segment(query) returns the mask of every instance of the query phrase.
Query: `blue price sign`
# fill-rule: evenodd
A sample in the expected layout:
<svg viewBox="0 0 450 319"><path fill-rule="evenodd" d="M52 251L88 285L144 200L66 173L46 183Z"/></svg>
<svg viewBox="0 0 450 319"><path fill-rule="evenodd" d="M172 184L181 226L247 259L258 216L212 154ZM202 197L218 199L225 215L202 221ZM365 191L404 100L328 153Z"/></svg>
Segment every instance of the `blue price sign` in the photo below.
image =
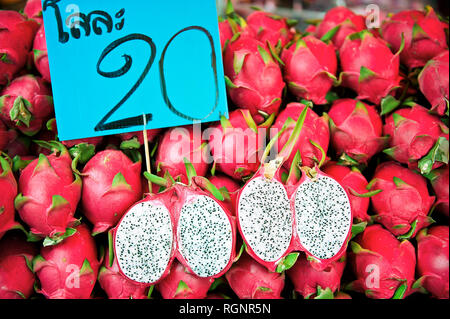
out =
<svg viewBox="0 0 450 319"><path fill-rule="evenodd" d="M218 121L221 115L228 116L228 112L216 8L216 2L212 0L198 1L175 0L165 1L153 0L141 1L105 0L43 0L43 10L58 131L60 140L67 140L137 131L143 129L145 116L148 129L179 126L200 122Z"/></svg>

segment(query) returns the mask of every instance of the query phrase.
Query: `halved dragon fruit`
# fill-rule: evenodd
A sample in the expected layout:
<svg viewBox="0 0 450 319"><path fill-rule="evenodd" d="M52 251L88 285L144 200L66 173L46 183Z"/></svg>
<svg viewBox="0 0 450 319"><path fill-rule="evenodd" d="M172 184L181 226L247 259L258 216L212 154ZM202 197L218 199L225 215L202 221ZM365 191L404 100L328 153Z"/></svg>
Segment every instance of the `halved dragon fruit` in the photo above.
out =
<svg viewBox="0 0 450 319"><path fill-rule="evenodd" d="M349 197L344 188L334 179L320 171L321 161L320 165L313 168L302 167L303 175L298 183L294 184L288 181L285 186L281 180L280 168L291 152L297 140L308 111L305 107L289 140L275 159L263 165L253 178L248 181L239 195L236 214L240 233L246 244L247 251L252 257L272 271L281 271L292 265L299 253L289 254L294 251L305 251L310 260L314 260L313 265L316 269L323 269L332 262L338 259L344 254L351 231L352 215ZM293 165L298 164L298 156Z"/></svg>
<svg viewBox="0 0 450 319"><path fill-rule="evenodd" d="M123 217L114 230L114 249L120 271L125 277L135 282L151 285L160 281L168 275L170 267L175 258L194 275L204 278L217 278L224 274L232 264L235 253L235 228L234 221L224 205L201 188L211 189L215 195L222 200L220 191L204 178L196 176L192 165L190 164L189 185L171 182L153 175L147 174L153 183L159 183L167 189L159 194L152 194L132 207Z"/></svg>

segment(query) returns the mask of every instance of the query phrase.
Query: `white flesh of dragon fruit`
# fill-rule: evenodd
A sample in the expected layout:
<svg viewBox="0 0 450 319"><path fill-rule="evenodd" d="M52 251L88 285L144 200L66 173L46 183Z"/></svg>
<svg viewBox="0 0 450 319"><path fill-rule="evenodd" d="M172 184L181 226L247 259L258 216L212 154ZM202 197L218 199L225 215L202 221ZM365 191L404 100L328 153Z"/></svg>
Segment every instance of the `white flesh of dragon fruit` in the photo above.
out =
<svg viewBox="0 0 450 319"><path fill-rule="evenodd" d="M263 177L259 177L250 181L243 190L240 197L238 210L240 227L247 243L258 257L263 260L269 262L273 262L279 260L288 249L291 241L293 222L290 208L290 204L286 190L281 183L275 180L269 180Z"/></svg>
<svg viewBox="0 0 450 319"><path fill-rule="evenodd" d="M171 255L173 244L173 228L168 209L162 203L154 201L148 201L135 205L124 217L117 229L115 240L115 250L118 263L123 273L129 278L137 282L144 283L152 283L157 281L164 273L168 265Z"/></svg>
<svg viewBox="0 0 450 319"><path fill-rule="evenodd" d="M325 176L318 176L318 180L306 180L297 190L295 196L295 216L297 224L297 231L301 243L304 248L315 257L319 259L329 259L336 255L345 243L348 235L351 224L351 211L349 199L344 189L332 178Z"/></svg>
<svg viewBox="0 0 450 319"><path fill-rule="evenodd" d="M178 232L177 236L179 243L179 251L190 267L195 274L200 277L210 277L219 274L228 264L232 255L233 241L232 227L229 218L219 204L210 197L202 195L203 196L189 196L186 201L181 210L180 217L178 224Z"/></svg>

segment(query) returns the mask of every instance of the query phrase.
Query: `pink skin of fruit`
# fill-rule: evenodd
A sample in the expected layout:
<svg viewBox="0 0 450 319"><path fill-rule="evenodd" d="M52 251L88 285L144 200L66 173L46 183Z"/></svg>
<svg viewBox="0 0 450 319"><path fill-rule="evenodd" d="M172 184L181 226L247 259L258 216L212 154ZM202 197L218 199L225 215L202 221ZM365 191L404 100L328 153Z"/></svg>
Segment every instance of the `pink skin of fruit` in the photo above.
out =
<svg viewBox="0 0 450 319"><path fill-rule="evenodd" d="M25 6L24 10L24 14L37 22L41 25L43 25L43 21L42 6L41 0L28 0Z"/></svg>
<svg viewBox="0 0 450 319"><path fill-rule="evenodd" d="M405 283L409 286L404 296L407 296L414 291L411 288L414 282L414 278L416 263L416 258L414 246L408 241L399 241L388 231L384 229L381 225L373 225L368 227L351 243L352 251L349 255L350 262L357 279L351 283L350 287L357 292L365 293L367 297L375 299L389 299L393 297L397 289Z"/></svg>
<svg viewBox="0 0 450 319"><path fill-rule="evenodd" d="M264 122L264 116L259 112L263 112L266 116L274 113L278 113L281 103L282 94L285 84L282 77L282 73L278 64L272 57L265 44L251 37L242 35L239 38L229 44L224 53L224 68L229 96L235 105L239 108L249 109L257 124Z"/></svg>
<svg viewBox="0 0 450 319"><path fill-rule="evenodd" d="M161 294L163 299L205 299L209 289L214 280L211 278L201 278L191 273L180 263L175 261L171 267L168 276L157 285L157 289Z"/></svg>
<svg viewBox="0 0 450 319"><path fill-rule="evenodd" d="M98 153L88 161L82 172L83 180L83 187L81 201L83 212L87 219L94 224L93 234L103 233L116 225L126 211L135 203L142 198L141 173L141 161L133 163L123 152L116 150L106 150Z"/></svg>
<svg viewBox="0 0 450 319"><path fill-rule="evenodd" d="M233 36L233 31L228 20L223 20L225 21L219 21L219 30L221 45L222 49L226 48L225 47L226 42L231 40Z"/></svg>
<svg viewBox="0 0 450 319"><path fill-rule="evenodd" d="M155 164L157 168L157 172L159 176L164 177L167 171L175 180L179 179L183 183L187 184L188 180L187 179L184 158L185 158L193 165L198 176L206 176L209 166L207 162L207 156L208 154L207 145L203 140L201 131L197 132L197 129L192 126L186 126L184 127L178 127L167 130L160 138Z"/></svg>
<svg viewBox="0 0 450 319"><path fill-rule="evenodd" d="M47 45L46 42L44 25L42 24L36 35L33 46L33 52L34 64L44 80L51 83L50 71L48 59Z"/></svg>
<svg viewBox="0 0 450 319"><path fill-rule="evenodd" d="M431 180L431 184L433 188L435 195L436 193L437 200L434 205L436 206L436 210L445 215L449 217L449 168L450 167L446 166L433 171L427 177Z"/></svg>
<svg viewBox="0 0 450 319"><path fill-rule="evenodd" d="M140 145L144 145L144 135L142 131L138 131L140 132L135 132L119 134L120 139L123 141L127 141L132 139L136 137ZM149 142L151 142L160 134L161 130L162 129L155 129L151 130L147 130L147 137Z"/></svg>
<svg viewBox="0 0 450 319"><path fill-rule="evenodd" d="M368 193L366 188L368 184L366 178L362 174L362 173L355 168L350 168L346 166L341 166L334 162L329 162L323 169L324 173L328 174L341 184L347 190L351 204L353 217L356 223L370 221L371 217L367 214L370 202L370 198L355 196L350 189L351 189L360 194Z"/></svg>
<svg viewBox="0 0 450 319"><path fill-rule="evenodd" d="M333 29L338 26L340 26L339 29L333 37L332 41L338 50L342 45L346 37L351 34L357 32L359 32L367 28L366 27L365 20L363 16L357 15L350 10L344 7L337 7L328 11L321 23L317 26L316 31L316 36L321 39L325 34Z"/></svg>
<svg viewBox="0 0 450 319"><path fill-rule="evenodd" d="M6 125L12 128L16 128L26 135L32 136L38 133L46 122L51 116L53 112L53 100L51 96L51 91L49 87L40 77L36 77L32 75L26 75L14 79L0 94L0 117Z"/></svg>
<svg viewBox="0 0 450 319"><path fill-rule="evenodd" d="M301 254L294 266L287 271L287 274L293 283L295 291L301 294L305 298L309 298L316 294L318 285L322 289L330 288L333 293L339 290L342 276L346 263L346 255L344 254L341 259L330 264L327 268L322 271L319 271L312 267L304 254Z"/></svg>
<svg viewBox="0 0 450 319"><path fill-rule="evenodd" d="M349 99L341 99L334 102L328 114L330 119L331 142L336 152L338 157L345 153L347 155L360 163L366 164L374 155L382 151L387 142L387 138L382 137L383 131L382 120L375 107L357 100Z"/></svg>
<svg viewBox="0 0 450 319"><path fill-rule="evenodd" d="M2 31L0 34L0 86L2 86L13 80L14 76L24 67L28 59L28 55L36 32L39 26L35 21L29 20L21 14L15 11L5 11L0 11L0 28Z"/></svg>
<svg viewBox="0 0 450 319"><path fill-rule="evenodd" d="M104 260L103 264L100 268L98 278L99 283L101 288L104 290L108 297L108 299L147 299L148 286L146 285L137 284L129 280L120 273L118 264L114 257L111 265L109 258L109 253L107 250Z"/></svg>
<svg viewBox="0 0 450 319"><path fill-rule="evenodd" d="M71 148L75 146L83 143L92 145L97 146L103 141L103 136L98 136L100 137L95 137L80 139L73 140L61 141L62 144L68 148ZM46 124L49 131L52 131L57 137L58 133L56 122L56 119L51 119Z"/></svg>
<svg viewBox="0 0 450 319"><path fill-rule="evenodd" d="M61 143L67 147L68 148L74 147L74 146L85 143L86 144L90 144L96 146L97 146L103 141L103 137L94 137L90 138L80 139L74 140L62 141Z"/></svg>
<svg viewBox="0 0 450 319"><path fill-rule="evenodd" d="M261 152L262 142L259 129L264 128L261 126L257 126L249 111L245 109L239 109L230 113L228 121L224 116L219 124L213 128L210 138L209 146L216 165L216 170L220 171L236 180L242 180L242 178L250 175L256 172L260 165L259 159Z"/></svg>
<svg viewBox="0 0 450 319"><path fill-rule="evenodd" d="M57 137L55 133L51 131L43 129L38 134L33 137L33 140L48 142L57 140ZM31 146L31 153L35 155L35 156L39 156L39 154L43 154L47 156L51 154L53 152L52 151L44 147L39 145L36 143L32 143Z"/></svg>
<svg viewBox="0 0 450 319"><path fill-rule="evenodd" d="M64 234L67 228L72 226L76 221L74 215L80 198L82 183L78 175L74 174L71 167L72 160L67 150L63 146L59 152L46 156L40 153L39 158L30 163L22 172L19 179L19 194L15 200L15 207L23 221L31 228L31 232L36 235L42 237L52 237L58 234Z"/></svg>
<svg viewBox="0 0 450 319"><path fill-rule="evenodd" d="M445 31L445 27L444 23L440 21L433 9L429 7L426 12L423 12L415 10L403 11L396 14L389 19L385 21L381 27L381 32L384 39L390 44L392 49L396 52L400 49L403 33L405 42L405 47L400 56L402 63L411 69L424 66L427 62L447 49L448 49Z"/></svg>
<svg viewBox="0 0 450 319"><path fill-rule="evenodd" d="M0 240L0 299L28 299L34 292L33 286L35 281L35 277L32 271L27 264L31 264L33 258L37 255L38 251L37 247L33 243L27 242L25 238L17 236L16 234L9 234Z"/></svg>
<svg viewBox="0 0 450 319"><path fill-rule="evenodd" d="M15 215L14 200L17 194L18 186L10 165L7 160L0 156L0 188L2 191L2 195L0 198L0 239L9 230L19 225L14 219Z"/></svg>
<svg viewBox="0 0 450 319"><path fill-rule="evenodd" d="M417 168L417 161L426 155L435 144L440 137L445 137L448 141L449 137L449 129L441 122L439 117L430 114L428 109L416 104L415 106L401 109L396 111L386 118L384 128L383 126L384 135L389 135L389 149L383 151L400 163L407 164L411 168ZM443 164L439 162L435 162L432 168L437 168Z"/></svg>
<svg viewBox="0 0 450 319"><path fill-rule="evenodd" d="M420 232L417 237L418 246L417 259L417 264L418 274L420 277L417 283L431 294L434 298L445 299L449 298L449 226L434 226L429 229L425 229Z"/></svg>
<svg viewBox="0 0 450 319"><path fill-rule="evenodd" d="M271 272L257 262L244 252L239 259L225 275L228 283L239 299L281 299L281 293L285 284L285 277L284 273Z"/></svg>
<svg viewBox="0 0 450 319"><path fill-rule="evenodd" d="M42 294L49 299L90 299L96 281L100 263L97 259L97 251L95 242L87 226L82 224L76 227L76 231L74 234L55 246L45 247L41 248L41 252L33 261L33 270L36 274L40 282L40 288L37 292Z"/></svg>
<svg viewBox="0 0 450 319"><path fill-rule="evenodd" d="M210 182L220 190L221 188L225 188L229 195L229 200L227 197L222 203L229 212L234 216L238 193L240 189L240 185L232 179L224 175L216 175L208 178Z"/></svg>
<svg viewBox="0 0 450 319"><path fill-rule="evenodd" d="M428 191L426 179L416 172L402 166L395 162L384 162L377 167L373 179L370 183L371 187L370 190L383 190L379 193L371 197L372 204L375 215L375 221L380 223L396 236L404 235L411 231L412 224L417 220L417 224L411 236L414 237L420 229L428 226L432 222L428 214L435 200L435 196L430 196Z"/></svg>
<svg viewBox="0 0 450 319"><path fill-rule="evenodd" d="M449 50L446 50L429 61L421 72L418 78L420 90L431 104L431 110L441 116L447 111L449 98Z"/></svg>
<svg viewBox="0 0 450 319"><path fill-rule="evenodd" d="M333 44L327 44L312 36L306 36L290 46L283 50L281 58L285 65L283 66L284 74L284 78L287 83L290 90L297 98L303 98L307 100L311 100L314 104L326 104L326 95L333 85L336 79L337 65L337 58Z"/></svg>
<svg viewBox="0 0 450 319"><path fill-rule="evenodd" d="M302 166L315 167L313 166L322 160L322 152L309 141L311 140L320 145L326 153L329 145L330 135L328 120L324 117L319 117L314 111L309 110L303 128L291 154L287 160L284 163L285 168L289 169L291 166L296 153L298 150L300 153L302 162ZM278 141L278 150L281 150L290 137L295 126L295 123L303 110L305 106L299 103L290 103L278 116L272 128L276 130L275 133L280 131L288 118L290 118L294 121L289 126L284 133L282 133Z"/></svg>
<svg viewBox="0 0 450 319"><path fill-rule="evenodd" d="M341 59L342 73L342 86L353 89L358 95L358 99L364 100L365 99L375 104L380 104L381 100L391 92L399 87L401 78L399 74L400 59L398 54L393 54L384 40L375 37L368 31L364 31L349 36L344 42L340 49L339 54Z"/></svg>
<svg viewBox="0 0 450 319"><path fill-rule="evenodd" d="M147 287L154 284L162 284L171 273L175 267L177 273L184 268L183 272L189 273L188 278L194 279L198 279L202 282L207 282L212 283L214 278L218 278L227 272L231 266L235 257L235 248L236 228L234 219L232 215L226 208L224 203L217 200L208 193L200 188L197 183L202 183L194 176L189 186L180 183L176 183L171 186L167 185L165 190L156 194L150 194L143 200L133 205L117 224L113 230L114 246L114 255L118 260L119 273L135 284L145 284ZM163 206L168 210L170 217L172 236L172 246L167 259L167 263L162 266L164 268L155 281L149 282L137 281L131 276L127 276L127 271L120 265L124 265L125 261L121 262L120 250L124 248L119 247L118 238L118 232L122 224L127 222L127 215L140 206L147 203L156 206ZM194 198L199 196L208 197L214 200L217 205L225 212L227 220L231 229L232 244L230 248L230 256L226 265L224 265L220 272L210 276L197 276L195 271L191 267L188 260L186 260L181 251L181 238L179 222L181 217L181 210L186 203L192 203ZM173 280L178 279L180 274L176 274L166 282L168 291L166 296L172 296L177 287L173 287ZM190 292L183 292L182 295L186 293L188 297ZM200 250L207 249L201 246ZM194 286L190 288L194 291ZM149 249L154 247L146 247ZM165 258L166 256L160 257Z"/></svg>
<svg viewBox="0 0 450 319"><path fill-rule="evenodd" d="M0 121L0 150L2 150L6 151L6 148L11 141L14 140L17 134L11 129L8 129L2 121L1 119Z"/></svg>
<svg viewBox="0 0 450 319"><path fill-rule="evenodd" d="M18 155L19 156L27 156L31 155L30 149L31 141L28 137L21 135L18 131L14 129L10 129L8 132L10 133L9 136L10 137L8 145L2 150L7 153L10 158L13 158Z"/></svg>
<svg viewBox="0 0 450 319"><path fill-rule="evenodd" d="M255 35L256 39L263 43L269 42L272 47L276 47L280 40L281 47L283 47L293 38L293 34L290 29L291 29L287 22L286 18L281 19L277 16L271 13L260 11L256 11L247 16L247 21L248 27L252 30Z"/></svg>
<svg viewBox="0 0 450 319"><path fill-rule="evenodd" d="M303 108L293 128L289 132L289 138L274 159L265 164L266 157L261 160L264 164L244 186L239 193L236 210L239 232L246 245L246 251L254 259L270 271L282 271L287 268L291 267L298 254L293 252L303 251L313 261L311 265L318 270L323 270L333 262L341 258L346 250L348 241L351 235L352 217L351 204L348 194L343 186L336 180L320 171L320 167L325 159L325 154L321 153L322 161L313 168L302 166L302 176L293 164L290 173L284 185L281 178L283 163L290 157L298 142L307 127L308 115L314 112L303 105L296 105ZM289 122L276 136L286 133ZM311 228L318 224L326 225L320 229ZM295 160L298 161L300 157L297 152ZM268 149L263 156L268 156ZM273 138L272 143L277 142Z"/></svg>
<svg viewBox="0 0 450 319"><path fill-rule="evenodd" d="M347 247L347 242L351 235L351 217L349 220L345 238L341 247L332 257L324 259L317 258L302 245L299 234L297 230L297 222L295 216L295 201L297 190L305 183L310 181L310 178L304 173L297 185L286 185L287 198L289 198L291 219L293 220L292 227L292 236L288 247L281 257L274 261L265 260L258 255L246 238L245 231L242 226L242 222L239 216L239 203L243 194L242 190L245 189L245 185L239 194L236 212L238 223L238 229L246 245L247 252L251 257L270 271L274 272L278 267L291 252L302 251L314 260L311 264L314 268L320 271L326 268L332 263L342 257ZM259 170L248 183L255 179L260 178L264 176L264 170ZM277 170L272 180L281 183L281 175L280 170ZM319 177L331 177L318 170L316 175ZM349 195L345 192L347 200Z"/></svg>

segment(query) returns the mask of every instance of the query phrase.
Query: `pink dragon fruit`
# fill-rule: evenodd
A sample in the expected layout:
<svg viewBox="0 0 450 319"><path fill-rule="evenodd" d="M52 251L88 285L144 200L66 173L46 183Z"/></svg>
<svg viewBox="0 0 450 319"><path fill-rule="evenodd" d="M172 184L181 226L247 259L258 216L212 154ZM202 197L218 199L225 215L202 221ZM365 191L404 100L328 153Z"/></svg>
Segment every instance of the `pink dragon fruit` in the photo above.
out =
<svg viewBox="0 0 450 319"><path fill-rule="evenodd" d="M285 284L285 274L281 273L271 272L251 258L248 254L243 253L239 259L225 275L228 283L236 295L241 299L281 299L281 293Z"/></svg>
<svg viewBox="0 0 450 319"><path fill-rule="evenodd" d="M230 113L229 120L223 116L219 125L211 129L210 141L209 146L215 162L216 169L237 180L239 180L256 172L260 164L259 158L263 149L263 142L264 134L261 134L260 128L264 130L268 125L264 125L258 126L252 117L249 110L243 109L239 109Z"/></svg>
<svg viewBox="0 0 450 319"><path fill-rule="evenodd" d="M318 291L328 289L333 293L339 290L341 279L346 263L346 256L345 254L338 260L332 263L322 271L316 270L307 259L303 253L297 261L294 266L287 271L288 276L294 284L294 289L306 299L312 298L318 295Z"/></svg>
<svg viewBox="0 0 450 319"><path fill-rule="evenodd" d="M436 193L437 200L435 203L436 210L445 215L449 216L449 168L450 167L446 166L432 171L428 174L426 176L431 182L435 195Z"/></svg>
<svg viewBox="0 0 450 319"><path fill-rule="evenodd" d="M94 239L90 234L89 228L86 225L82 224L76 227L76 232L57 245L42 248L40 254L33 259L33 271L37 276L40 283L40 288L36 291L42 294L49 299L89 299L97 279L97 276L100 263L97 259L97 251Z"/></svg>
<svg viewBox="0 0 450 319"><path fill-rule="evenodd" d="M353 34L347 37L339 51L342 69L342 86L350 88L358 93L358 99L366 99L371 102L378 105L384 97L394 90L398 88L401 78L399 74L400 60L398 53L394 55L384 40L375 37L368 31L365 30L358 33Z"/></svg>
<svg viewBox="0 0 450 319"><path fill-rule="evenodd" d="M231 266L234 259L236 230L233 218L220 201L224 199L220 191L204 177L196 176L193 165L186 163L189 185L176 182L169 178L165 179L145 172L145 176L154 183L163 186L165 190L157 194L151 194L128 210L113 230L114 242L114 255L116 256L121 274L135 283L150 285L162 282L166 276L170 274L170 266L177 267L173 263L176 258L181 264L181 269L186 268L193 277L188 278L200 278L202 282L208 282L223 275ZM176 291L179 280L173 281L179 277L174 274L174 278L168 279L168 288L172 287L167 296L172 295Z"/></svg>
<svg viewBox="0 0 450 319"><path fill-rule="evenodd" d="M35 277L32 271L29 267L33 259L37 254L39 250L35 246L16 234L9 234L0 240L0 299L28 299L34 293L33 286L35 281Z"/></svg>
<svg viewBox="0 0 450 319"><path fill-rule="evenodd" d="M405 46L400 56L402 63L411 69L414 68L424 66L427 62L447 49L447 38L444 31L445 27L444 23L440 21L433 9L429 6L425 12L415 10L403 11L396 14L384 22L381 28L382 37L391 45L392 50L398 51L402 45L402 34L405 42Z"/></svg>
<svg viewBox="0 0 450 319"><path fill-rule="evenodd" d="M290 157L286 160L284 164L287 169L291 168L296 152L299 151L301 156L301 165L311 167L323 160L321 150L312 144L311 141L319 145L324 151L326 153L328 149L330 137L329 127L327 118L318 116L314 111L310 110L307 115L302 131ZM278 149L281 149L285 145L292 133L295 126L295 122L305 107L305 105L298 103L290 103L278 116L272 128L276 132L280 132L285 124L286 124L289 118L293 120L281 135L278 140Z"/></svg>
<svg viewBox="0 0 450 319"><path fill-rule="evenodd" d="M375 107L357 100L349 99L341 99L334 102L328 114L330 118L331 142L338 156L349 157L359 163L367 164L370 159L376 154L383 150L387 142L387 138L382 137L383 131L382 120Z"/></svg>
<svg viewBox="0 0 450 319"><path fill-rule="evenodd" d="M283 47L292 40L294 34L291 30L291 21L287 20L287 19L271 13L260 11L256 11L247 16L247 21L248 27L252 29L254 34L256 35L256 39L263 43L269 43L273 48L279 45Z"/></svg>
<svg viewBox="0 0 450 319"><path fill-rule="evenodd" d="M235 40L229 43L224 53L224 68L229 96L234 103L239 108L249 109L257 124L263 122L265 118L274 113L278 113L281 103L282 94L285 87L280 67L266 48L265 44L251 37L242 35Z"/></svg>
<svg viewBox="0 0 450 319"><path fill-rule="evenodd" d="M396 236L414 237L419 230L429 225L433 221L428 215L436 197L429 196L426 179L416 172L402 166L395 162L384 162L377 167L373 179L369 184L371 190L381 190L381 192L371 197L374 212L376 213L375 220L383 225Z"/></svg>
<svg viewBox="0 0 450 319"><path fill-rule="evenodd" d="M116 258L114 258L114 253L111 248L106 252L103 264L99 270L98 281L101 287L105 292L109 299L147 299L148 286L146 285L137 284L129 280L120 273L118 264Z"/></svg>
<svg viewBox="0 0 450 319"><path fill-rule="evenodd" d="M61 142L62 144L68 148L71 148L78 145L83 143L88 144L94 145L95 147L99 145L103 140L103 137L99 136L98 137L94 137L81 139L62 141ZM48 130L48 131L53 132L53 133L56 137L58 134L56 119L54 118L53 118L48 121L47 120L46 126Z"/></svg>
<svg viewBox="0 0 450 319"><path fill-rule="evenodd" d="M28 0L25 6L24 10L24 14L31 19L35 20L37 22L41 25L43 25L43 20L42 5L41 0Z"/></svg>
<svg viewBox="0 0 450 319"><path fill-rule="evenodd" d="M349 294L342 292L338 292L334 297L334 299L352 299L352 298Z"/></svg>
<svg viewBox="0 0 450 319"><path fill-rule="evenodd" d="M3 151L10 157L13 158L16 156L28 156L32 153L30 153L30 149L31 141L29 137L23 135L18 131L14 129L11 129L8 131L9 135L9 142Z"/></svg>
<svg viewBox="0 0 450 319"><path fill-rule="evenodd" d="M389 149L384 150L384 152L400 163L408 164L410 168L419 168L422 173L427 173L432 169L442 166L446 159L445 150L440 150L439 144L449 139L449 129L441 122L439 117L429 114L429 110L417 104L412 107L404 108L396 111L386 118L383 130L385 135L389 135ZM429 151L433 149L437 144L436 155L432 159L428 160L426 156Z"/></svg>
<svg viewBox="0 0 450 319"><path fill-rule="evenodd" d="M398 299L407 296L415 290L411 289L414 282L414 278L416 263L416 258L414 246L407 240L401 241L397 240L391 233L383 228L379 225L373 225L366 228L351 244L352 252L349 254L350 262L357 279L350 284L347 288L363 293L369 298L378 299L388 299L393 298Z"/></svg>
<svg viewBox="0 0 450 319"><path fill-rule="evenodd" d="M53 100L51 96L51 90L41 78L30 75L27 75L14 79L0 94L0 117L6 125L12 128L17 128L23 133L29 136L32 136L38 133L42 127L51 116L53 112Z"/></svg>
<svg viewBox="0 0 450 319"><path fill-rule="evenodd" d="M61 144L56 142L52 142L55 152L48 156L40 154L38 158L31 163L22 171L19 181L19 194L15 200L15 206L22 220L31 228L31 232L40 237L47 237L59 241L72 232L65 232L77 222L74 216L80 197L82 184L79 176L73 172L71 166L72 160L66 148Z"/></svg>
<svg viewBox="0 0 450 319"><path fill-rule="evenodd" d="M98 146L103 140L103 137L93 137L91 138L78 139L74 140L62 141L61 143L67 147L67 148L71 148L77 145L82 144L90 144L94 146Z"/></svg>
<svg viewBox="0 0 450 319"><path fill-rule="evenodd" d="M118 134L123 143L124 142L135 144L133 147L137 149L143 145L144 145L144 135L143 131L137 131L139 132L134 132ZM151 130L147 130L147 138L149 142L150 142L154 141L161 131L161 129L155 129Z"/></svg>
<svg viewBox="0 0 450 319"><path fill-rule="evenodd" d="M327 12L323 20L317 27L316 32L317 37L320 38L327 36L327 38L331 36L332 41L335 46L339 49L342 45L346 37L351 34L362 31L366 28L365 20L363 16L357 15L350 10L344 7L335 7Z"/></svg>
<svg viewBox="0 0 450 319"><path fill-rule="evenodd" d="M223 190L225 201L224 199L223 204L228 211L234 216L235 214L235 209L237 201L238 191L239 193L240 186L237 182L230 178L224 175L216 175L208 178L211 183L222 192Z"/></svg>
<svg viewBox="0 0 450 319"><path fill-rule="evenodd" d="M29 20L21 14L15 11L2 11L0 13L0 30L2 30L0 34L0 86L8 84L14 77L25 65L28 59L28 54L31 48L35 34L38 28L38 24L34 20Z"/></svg>
<svg viewBox="0 0 450 319"><path fill-rule="evenodd" d="M202 132L197 132L196 126L187 126L169 129L163 134L160 140L155 163L157 167L158 175L162 177L169 173L175 180L179 180L183 183L188 183L187 179L184 158L194 165L194 167L198 175L205 176L208 170L207 156L208 154L207 143L203 141Z"/></svg>
<svg viewBox="0 0 450 319"><path fill-rule="evenodd" d="M228 43L231 41L235 34L239 33L246 36L255 37L256 35L252 28L248 27L247 23L244 18L235 12L232 1L228 0L227 2L226 13L227 18L225 19L219 17L219 31L221 43L221 46L223 50L227 47Z"/></svg>
<svg viewBox="0 0 450 319"><path fill-rule="evenodd" d="M157 285L157 289L161 294L164 299L205 299L209 289L214 280L211 278L201 278L191 273L180 263L175 261L172 265L168 276Z"/></svg>
<svg viewBox="0 0 450 319"><path fill-rule="evenodd" d="M307 36L285 48L282 53L281 58L284 63L283 69L284 73L284 78L291 92L298 98L309 100L316 104L326 104L327 100L325 99L326 95L333 85L336 80L337 64L337 59L334 46L323 42L312 36Z"/></svg>
<svg viewBox="0 0 450 319"><path fill-rule="evenodd" d="M420 232L417 237L418 246L417 259L417 266L418 274L420 277L415 284L415 287L419 287L424 289L430 293L433 297L441 299L449 299L449 226L434 226L429 229L425 229Z"/></svg>
<svg viewBox="0 0 450 319"><path fill-rule="evenodd" d="M344 187L349 195L349 197L351 204L353 217L355 222L370 222L370 217L367 213L370 202L369 196L374 194L367 193L367 189L368 183L366 179L358 169L354 167L350 168L345 166L339 165L334 162L330 162L323 168L323 172L331 176Z"/></svg>
<svg viewBox="0 0 450 319"><path fill-rule="evenodd" d="M20 225L14 220L15 214L14 204L14 200L17 194L17 190L18 186L10 165L6 159L0 156L0 188L2 191L2 195L0 198L0 240L7 231Z"/></svg>
<svg viewBox="0 0 450 319"><path fill-rule="evenodd" d="M319 270L323 270L330 264L341 257L345 252L351 232L352 216L350 201L345 189L334 179L320 171L323 160L314 168L302 167L304 173L297 184L293 184L288 180L285 186L281 179L281 167L298 141L303 124L308 120L307 113L314 112L305 106L291 134L291 136L275 159L261 166L257 173L248 181L239 194L236 214L240 233L246 245L246 250L251 257L271 271L282 271L290 267L298 255L297 251L304 251L314 262L312 266ZM314 225L324 225L319 228Z"/></svg>
<svg viewBox="0 0 450 319"><path fill-rule="evenodd" d="M38 31L34 40L33 48L33 52L34 64L44 80L48 82L51 82L49 63L48 58L47 45L46 41L44 25L42 24Z"/></svg>
<svg viewBox="0 0 450 319"><path fill-rule="evenodd" d="M432 59L433 60L428 61L424 68L419 75L418 79L421 92L423 93L431 105L431 110L441 116L448 112L449 90L449 51L445 49L445 51Z"/></svg>
<svg viewBox="0 0 450 319"><path fill-rule="evenodd" d="M123 152L116 150L106 150L98 153L88 161L82 171L83 183L81 202L84 215L90 222L94 224L93 234L95 235L106 231L116 225L126 211L135 203L142 198L141 174L141 159L134 163Z"/></svg>

